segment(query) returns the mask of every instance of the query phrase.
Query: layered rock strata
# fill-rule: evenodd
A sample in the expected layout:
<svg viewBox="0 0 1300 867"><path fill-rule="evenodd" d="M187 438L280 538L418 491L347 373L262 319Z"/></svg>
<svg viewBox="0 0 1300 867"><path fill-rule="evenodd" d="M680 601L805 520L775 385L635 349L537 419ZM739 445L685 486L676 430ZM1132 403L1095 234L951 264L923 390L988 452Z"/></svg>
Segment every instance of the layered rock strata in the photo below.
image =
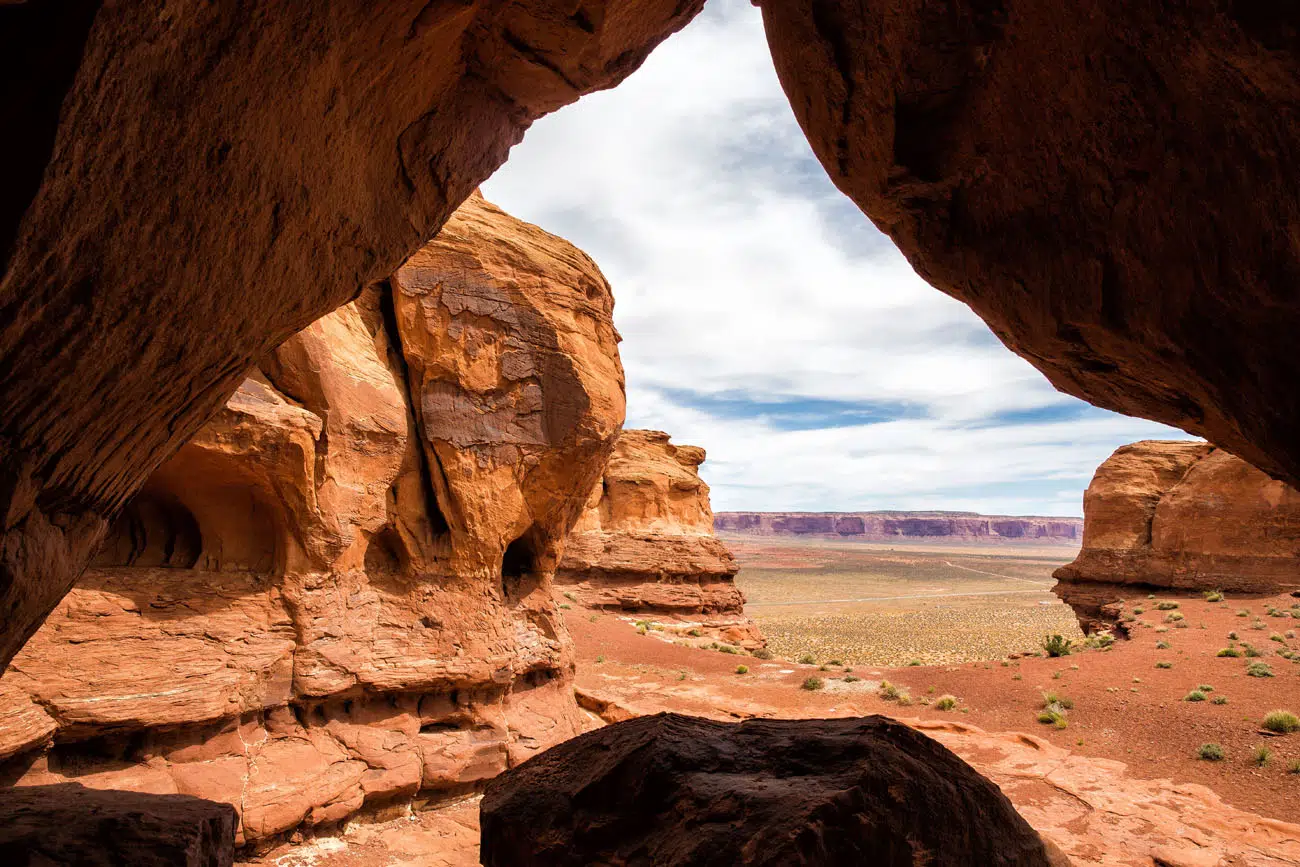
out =
<svg viewBox="0 0 1300 867"><path fill-rule="evenodd" d="M802 512L722 512L714 516L714 527L720 533L760 536L821 536L883 542L910 540L995 542L999 541L1078 544L1082 533L1083 519L1067 517L1039 517L989 516L963 512L916 512L875 511L846 513Z"/></svg>
<svg viewBox="0 0 1300 867"><path fill-rule="evenodd" d="M751 720L733 725L670 713L614 724L556 747L489 783L481 808L481 861L489 867L556 867L608 863L677 867L713 865L871 865L955 867L970 865L1045 867L1069 863L1054 856L996 786L939 743L887 718L804 720Z"/></svg>
<svg viewBox="0 0 1300 867"><path fill-rule="evenodd" d="M744 597L733 581L739 568L726 546L715 536L708 487L697 471L706 458L703 448L672 444L669 435L658 431L626 430L621 433L600 481L592 488L585 511L568 540L556 579L557 589L572 601L587 607L664 617L674 631L703 633L750 648L763 645L761 634L743 612Z"/></svg>
<svg viewBox="0 0 1300 867"><path fill-rule="evenodd" d="M393 278L293 336L255 369L214 419L149 479L118 520L98 560L14 661L0 683L0 747L6 780L22 786L72 780L94 787L195 795L237 807L240 843L254 843L298 826L334 823L358 812L454 796L582 729L572 690L572 650L549 586L561 547L607 460L624 415L623 386L609 287L592 261L568 244L474 197Z"/></svg>
<svg viewBox="0 0 1300 867"><path fill-rule="evenodd" d="M1082 550L1073 562L1056 570L1056 593L1075 608L1087 627L1115 619L1119 612L1106 609L1122 595L1115 585L1268 594L1300 587L1300 493L1225 451L1201 442L1171 441L1143 441L1119 448L1099 467L1084 496L1085 525Z"/></svg>
<svg viewBox="0 0 1300 867"><path fill-rule="evenodd" d="M564 5L542 0L461 2L332 0L268 4L254 12L237 0L119 3L78 0L72 3L0 2L0 112L10 133L0 138L0 476L0 667L6 664L79 577L117 511L234 393L248 370L287 338L394 272L503 161L534 120L591 92L616 85L637 68L654 47L698 13L703 0L584 0Z"/></svg>

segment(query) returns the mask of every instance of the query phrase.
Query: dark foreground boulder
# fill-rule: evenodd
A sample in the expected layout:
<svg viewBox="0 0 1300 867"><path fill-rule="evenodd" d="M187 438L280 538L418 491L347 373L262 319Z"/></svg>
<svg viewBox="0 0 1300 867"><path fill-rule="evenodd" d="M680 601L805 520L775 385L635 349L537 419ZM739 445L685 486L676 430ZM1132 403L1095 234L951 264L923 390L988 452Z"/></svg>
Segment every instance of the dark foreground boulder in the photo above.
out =
<svg viewBox="0 0 1300 867"><path fill-rule="evenodd" d="M595 865L690 867L749 865L870 865L874 867L951 867L1060 864L997 787L936 741L884 717L820 720L751 720L732 725L675 714L659 714L612 725L560 744L490 782L482 804L482 863L488 867Z"/></svg>
<svg viewBox="0 0 1300 867"><path fill-rule="evenodd" d="M158 795L135 792L95 790L71 784L0 789L0 863L9 867L51 867L64 864L79 867L115 867L228 867L233 864L236 814L232 806L183 795Z"/></svg>

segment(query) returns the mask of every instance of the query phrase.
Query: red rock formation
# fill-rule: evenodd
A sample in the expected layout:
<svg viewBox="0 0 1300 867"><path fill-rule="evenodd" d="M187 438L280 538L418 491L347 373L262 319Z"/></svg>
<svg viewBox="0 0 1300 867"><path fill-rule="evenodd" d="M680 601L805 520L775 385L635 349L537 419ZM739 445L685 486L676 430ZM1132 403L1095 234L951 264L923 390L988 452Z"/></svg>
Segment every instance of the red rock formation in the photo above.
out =
<svg viewBox="0 0 1300 867"><path fill-rule="evenodd" d="M186 796L97 791L73 784L0 789L0 862L13 867L40 867L44 865L76 865L80 867L230 867L234 860L235 810L228 805L209 802Z"/></svg>
<svg viewBox="0 0 1300 867"><path fill-rule="evenodd" d="M1210 2L1176 5L1109 0L1069 3L1016 0L940 3L911 0L762 0L762 13L779 79L815 152L835 183L894 241L925 280L971 307L1009 347L1036 366L1059 389L1113 410L1169 423L1200 434L1276 477L1300 486L1300 359L1292 347L1300 326L1300 264L1292 229L1300 218L1300 121L1300 23L1291 4Z"/></svg>
<svg viewBox="0 0 1300 867"><path fill-rule="evenodd" d="M1087 626L1108 618L1102 608L1119 597L1114 584L1193 589L1218 589L1240 593L1272 593L1300 586L1300 492L1269 477L1233 455L1202 442L1142 441L1119 449L1099 467L1084 496L1085 524L1082 551L1073 562L1056 570L1056 593L1076 608Z"/></svg>
<svg viewBox="0 0 1300 867"><path fill-rule="evenodd" d="M7 663L71 586L95 550L110 517L231 397L248 370L288 337L395 271L503 161L534 119L630 75L658 42L690 21L703 2L504 2L294 2L251 9L235 0L125 3L0 3L0 111L11 134L0 137L0 535L0 666Z"/></svg>
<svg viewBox="0 0 1300 867"><path fill-rule="evenodd" d="M939 743L885 717L825 720L751 720L734 725L668 713L614 724L558 746L489 783L482 805L482 863L488 867L559 867L606 863L676 867L715 865L880 865L884 867L950 867L1066 864L1060 856L1054 857L999 789Z"/></svg>
<svg viewBox="0 0 1300 867"><path fill-rule="evenodd" d="M764 644L758 629L743 613L744 597L733 581L739 567L723 543L715 537L708 487L697 473L706 456L702 448L671 444L669 435L658 431L626 430L621 433L601 480L592 488L585 513L569 537L556 579L557 588L572 600L589 607L657 615L668 618L676 631L698 630L749 648Z"/></svg>
<svg viewBox="0 0 1300 867"><path fill-rule="evenodd" d="M21 786L75 779L91 787L196 795L238 807L241 843L256 842L297 826L333 823L360 810L457 794L582 729L572 689L572 651L549 586L559 548L611 452L625 410L610 290L594 263L570 246L474 197L394 278L294 336L253 372L219 414L152 477L122 515L98 560L18 656L0 684L0 756L13 756L7 775Z"/></svg>
<svg viewBox="0 0 1300 867"><path fill-rule="evenodd" d="M809 535L857 539L882 542L917 539L971 541L1022 541L1040 543L1078 544L1083 526L1083 519L1064 517L1033 517L989 516L960 512L906 512L878 511L849 513L781 512L721 512L714 517L714 527L718 532L756 536L790 536Z"/></svg>

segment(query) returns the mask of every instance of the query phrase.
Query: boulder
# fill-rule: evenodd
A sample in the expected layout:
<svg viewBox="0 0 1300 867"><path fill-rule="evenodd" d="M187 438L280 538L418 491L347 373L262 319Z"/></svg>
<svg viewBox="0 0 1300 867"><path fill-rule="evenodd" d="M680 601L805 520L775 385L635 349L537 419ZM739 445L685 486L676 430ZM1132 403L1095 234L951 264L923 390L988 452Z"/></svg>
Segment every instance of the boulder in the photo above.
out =
<svg viewBox="0 0 1300 867"><path fill-rule="evenodd" d="M669 435L660 431L623 430L601 478L590 492L584 513L568 539L555 584L570 599L586 607L650 615L665 619L674 631L696 631L750 648L764 645L761 633L743 613L744 597L733 581L739 568L726 546L715 536L708 488L697 472L706 457L702 448L672 444Z"/></svg>
<svg viewBox="0 0 1300 867"><path fill-rule="evenodd" d="M753 720L732 724L673 714L660 714L611 725L555 747L489 783L481 806L482 863L488 867L516 867L606 864L682 867L689 865L822 865L869 864L884 867L951 867L1053 864L1046 847L998 788L937 742L883 716L827 720Z"/></svg>
<svg viewBox="0 0 1300 867"><path fill-rule="evenodd" d="M1225 451L1202 442L1144 441L1118 448L1098 469L1084 495L1085 524L1082 550L1073 562L1056 570L1056 593L1075 608L1087 628L1113 621L1118 612L1106 609L1123 595L1118 585L1193 590L1213 590L1260 595L1300 588L1300 493Z"/></svg>
<svg viewBox="0 0 1300 867"><path fill-rule="evenodd" d="M302 825L330 825L363 810L456 797L586 725L572 692L573 650L551 594L551 580L560 548L610 453L625 409L609 287L593 262L570 245L475 198L399 274L296 334L253 370L218 414L147 481L113 526L97 560L13 662L0 684L0 758L19 787L76 779L89 787L189 794L237 806L239 843L257 844ZM490 425L478 409L496 406Z"/></svg>
<svg viewBox="0 0 1300 867"><path fill-rule="evenodd" d="M230 867L234 862L235 811L231 806L182 795L160 795L123 791L101 791L71 784L0 789L0 861L12 867L118 867Z"/></svg>

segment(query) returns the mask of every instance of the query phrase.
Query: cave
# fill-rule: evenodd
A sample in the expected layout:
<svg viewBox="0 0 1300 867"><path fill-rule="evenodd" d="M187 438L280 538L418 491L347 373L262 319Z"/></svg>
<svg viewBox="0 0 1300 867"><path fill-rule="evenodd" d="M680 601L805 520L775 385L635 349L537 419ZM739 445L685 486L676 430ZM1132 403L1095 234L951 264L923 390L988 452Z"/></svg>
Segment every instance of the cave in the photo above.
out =
<svg viewBox="0 0 1300 867"><path fill-rule="evenodd" d="M0 608L5 614L0 656L10 663L84 571L149 569L278 576L313 564L279 478L228 465L191 445L196 432L226 404L250 370L285 340L393 274L497 168L534 120L594 91L617 85L700 10L702 2L591 3L566 16L543 3L347 3L266 11L251 28L241 4L78 4L61 20L43 3L0 3L0 107L22 132L3 145L11 169L0 191ZM836 185L893 239L925 280L975 309L1006 345L1039 368L1057 388L1114 410L1184 427L1281 483L1300 484L1300 363L1291 347L1300 317L1295 239L1300 73L1296 13L1290 7L1210 2L1175 9L1109 0L1064 7L1028 2L944 4L769 0L760 4L773 59L798 121ZM499 588L508 604L524 604L541 582L539 533L531 527L501 551ZM400 538L386 530L338 540L339 562L383 574L410 569ZM321 649L312 676L353 678ZM270 664L256 688L281 689L284 673ZM431 508L433 536L450 532L442 508ZM427 403L435 410L464 407L430 390ZM358 610L384 601L340 592ZM797 518L791 530L824 530L815 518ZM234 833L224 812L201 820ZM261 638L287 643L283 623ZM426 458L424 472L455 476ZM489 555L473 563L491 579ZM352 623L322 629L331 640ZM591 447L593 463L613 446Z"/></svg>

